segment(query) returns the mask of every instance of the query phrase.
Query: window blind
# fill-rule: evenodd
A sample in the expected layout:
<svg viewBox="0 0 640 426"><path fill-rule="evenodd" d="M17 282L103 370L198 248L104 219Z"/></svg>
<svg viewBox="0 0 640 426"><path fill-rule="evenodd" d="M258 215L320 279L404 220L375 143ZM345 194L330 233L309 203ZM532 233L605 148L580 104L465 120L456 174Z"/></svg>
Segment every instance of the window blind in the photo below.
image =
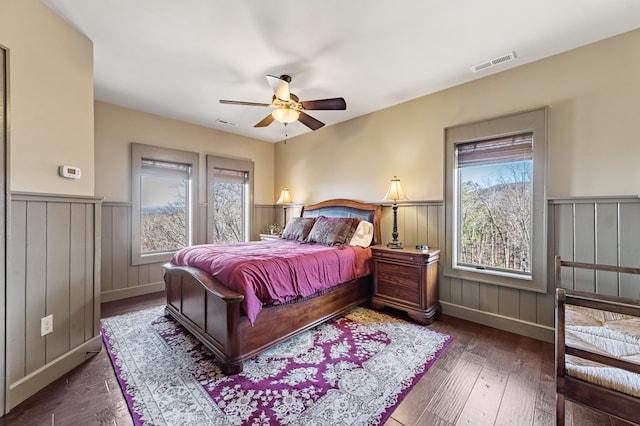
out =
<svg viewBox="0 0 640 426"><path fill-rule="evenodd" d="M149 159L142 159L141 172L144 175L149 175L180 179L190 179L191 175L191 165L189 164L176 163Z"/></svg>
<svg viewBox="0 0 640 426"><path fill-rule="evenodd" d="M458 168L483 165L511 162L530 160L533 158L533 132L489 140L460 143L456 145L456 163Z"/></svg>
<svg viewBox="0 0 640 426"><path fill-rule="evenodd" d="M249 176L248 172L239 170L235 170L219 168L213 168L213 177L214 181L219 181L232 183L243 184L247 183Z"/></svg>

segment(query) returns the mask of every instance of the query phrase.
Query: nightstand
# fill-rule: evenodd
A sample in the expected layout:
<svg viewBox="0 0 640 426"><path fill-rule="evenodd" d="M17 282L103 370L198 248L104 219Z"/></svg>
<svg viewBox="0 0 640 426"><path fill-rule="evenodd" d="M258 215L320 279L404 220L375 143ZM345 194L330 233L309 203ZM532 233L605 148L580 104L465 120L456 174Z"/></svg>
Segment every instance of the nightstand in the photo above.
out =
<svg viewBox="0 0 640 426"><path fill-rule="evenodd" d="M260 240L271 240L280 239L282 235L278 234L259 234Z"/></svg>
<svg viewBox="0 0 640 426"><path fill-rule="evenodd" d="M372 246L373 264L373 295L371 299L371 306L376 309L381 309L386 306L405 311L415 321L422 324L431 324L440 310L440 306L438 298L438 266L440 250L432 248L426 251L411 248L397 249L391 249L381 245Z"/></svg>

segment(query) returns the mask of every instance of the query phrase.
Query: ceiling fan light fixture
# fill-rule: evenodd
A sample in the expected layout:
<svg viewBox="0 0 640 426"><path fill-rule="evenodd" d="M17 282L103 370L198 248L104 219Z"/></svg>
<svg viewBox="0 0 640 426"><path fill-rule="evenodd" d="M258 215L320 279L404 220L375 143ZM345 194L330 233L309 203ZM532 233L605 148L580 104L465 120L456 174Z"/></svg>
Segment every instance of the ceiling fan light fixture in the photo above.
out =
<svg viewBox="0 0 640 426"><path fill-rule="evenodd" d="M265 127L270 125L273 121L277 121L286 125L292 122L297 121L312 130L317 130L325 125L324 123L311 116L304 111L309 110L346 110L346 103L343 97L336 98L320 99L305 101L300 101L298 97L289 91L289 84L292 78L286 74L279 77L267 75L267 79L274 93L270 104L254 102L237 101L220 99L219 103L226 104L252 106L269 107L273 108L270 114L254 125L254 127Z"/></svg>
<svg viewBox="0 0 640 426"><path fill-rule="evenodd" d="M287 124L298 120L300 113L301 112L290 108L281 107L273 110L271 114L274 119L279 122Z"/></svg>

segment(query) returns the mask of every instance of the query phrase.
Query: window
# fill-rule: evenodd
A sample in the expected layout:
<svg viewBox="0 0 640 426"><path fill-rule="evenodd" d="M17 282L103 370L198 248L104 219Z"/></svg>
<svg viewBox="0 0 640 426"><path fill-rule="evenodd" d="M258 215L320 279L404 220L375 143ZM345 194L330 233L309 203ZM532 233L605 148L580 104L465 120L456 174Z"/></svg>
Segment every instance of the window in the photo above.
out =
<svg viewBox="0 0 640 426"><path fill-rule="evenodd" d="M133 143L132 149L132 265L168 261L175 251L192 244L197 178L198 153L194 153Z"/></svg>
<svg viewBox="0 0 640 426"><path fill-rule="evenodd" d="M457 218L459 232L456 233L457 262L460 266L521 274L527 276L531 275L530 261L531 253L531 204L532 133L518 135L485 141L462 143L456 145L455 150L457 179L455 188L457 208L460 212Z"/></svg>
<svg viewBox="0 0 640 426"><path fill-rule="evenodd" d="M453 277L539 291L546 291L546 195L545 190L546 166L546 108L446 129L445 144L446 168L445 186L446 244L444 268L445 275Z"/></svg>
<svg viewBox="0 0 640 426"><path fill-rule="evenodd" d="M248 241L250 236L250 214L252 210L253 196L252 182L253 170L253 162L246 160L240 160L214 156L207 156L208 206L208 215L207 238L210 243L223 243Z"/></svg>

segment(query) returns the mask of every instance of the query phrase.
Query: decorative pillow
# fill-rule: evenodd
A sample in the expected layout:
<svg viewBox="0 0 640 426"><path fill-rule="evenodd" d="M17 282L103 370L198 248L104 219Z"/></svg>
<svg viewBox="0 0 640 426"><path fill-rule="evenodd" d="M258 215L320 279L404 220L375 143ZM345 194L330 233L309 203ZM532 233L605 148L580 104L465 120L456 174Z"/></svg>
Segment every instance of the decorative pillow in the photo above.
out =
<svg viewBox="0 0 640 426"><path fill-rule="evenodd" d="M345 236L345 240L343 244L345 245L349 245L349 243L354 235L359 225L359 223L363 220L360 218L348 218L348 221L346 225L350 228L347 232Z"/></svg>
<svg viewBox="0 0 640 426"><path fill-rule="evenodd" d="M364 220L360 221L356 230L353 236L350 241L349 245L354 246L368 247L371 243L373 238L373 234L374 228L372 223Z"/></svg>
<svg viewBox="0 0 640 426"><path fill-rule="evenodd" d="M343 245L349 243L361 219L355 218L333 217L318 216L308 236L306 241L310 243L318 243L326 245Z"/></svg>
<svg viewBox="0 0 640 426"><path fill-rule="evenodd" d="M282 239L301 241L304 241L307 237L313 226L316 218L293 217L295 218L290 219L285 228L282 234Z"/></svg>

